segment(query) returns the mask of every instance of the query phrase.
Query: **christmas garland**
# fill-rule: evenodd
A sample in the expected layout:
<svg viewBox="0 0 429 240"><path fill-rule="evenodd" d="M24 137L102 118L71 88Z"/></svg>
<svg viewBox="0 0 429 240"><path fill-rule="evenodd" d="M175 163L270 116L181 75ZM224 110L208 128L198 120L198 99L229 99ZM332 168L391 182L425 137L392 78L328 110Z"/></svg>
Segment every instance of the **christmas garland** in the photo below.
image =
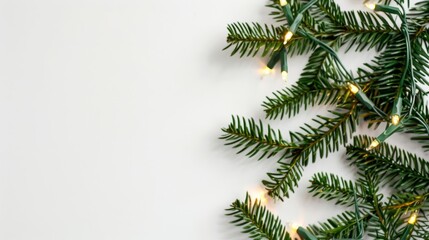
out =
<svg viewBox="0 0 429 240"><path fill-rule="evenodd" d="M326 115L314 118L311 124L305 124L297 132L289 132L289 140L285 139L280 130L275 130L268 125L250 118L233 117L221 138L241 153L253 158L277 158L278 170L267 174L268 178L262 181L268 196L279 201L289 197L296 187L307 165L346 146L348 161L357 168L359 178L355 181L347 180L335 174L317 173L311 179L310 191L314 196L353 208L329 219L324 222L296 228L301 239L363 239L366 235L372 239L429 239L429 232L427 214L429 210L429 162L415 155L385 142L391 135L400 132L410 133L412 140L418 141L425 150L429 149L429 110L426 104L425 87L429 86L428 78L429 56L428 50L429 32L425 27L429 22L429 0L422 1L410 8L410 2L385 0L378 3L366 2L369 11L342 11L334 0L271 0L267 6L272 10L271 14L280 26L243 23L235 23L228 25L227 49L232 49L231 55L270 57L264 72L269 73L279 63L282 77L286 80L288 73L288 57L304 54L310 54L309 60L295 85L273 93L263 104L267 119L291 118L309 106L334 104L335 108ZM290 234L280 220L267 210L262 198L253 198L247 193L244 201L236 200L227 211L236 225L242 227L251 239L292 239ZM337 53L340 48L357 51L377 50L378 54L375 59L353 73L345 67ZM375 138L353 134L362 118L370 128L386 127L382 134ZM394 191L387 197L379 191L381 186L389 186Z"/></svg>

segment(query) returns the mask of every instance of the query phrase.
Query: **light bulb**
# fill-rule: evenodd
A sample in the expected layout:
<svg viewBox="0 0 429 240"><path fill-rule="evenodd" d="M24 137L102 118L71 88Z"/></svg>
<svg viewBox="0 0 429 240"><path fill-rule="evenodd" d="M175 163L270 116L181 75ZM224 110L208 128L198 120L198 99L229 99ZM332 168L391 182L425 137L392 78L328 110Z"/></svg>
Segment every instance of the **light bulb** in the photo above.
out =
<svg viewBox="0 0 429 240"><path fill-rule="evenodd" d="M279 2L281 6L286 6L288 4L286 0L280 0L280 2Z"/></svg>
<svg viewBox="0 0 429 240"><path fill-rule="evenodd" d="M408 221L408 224L413 224L414 225L415 224L417 220L417 215L418 215L415 211L410 217Z"/></svg>
<svg viewBox="0 0 429 240"><path fill-rule="evenodd" d="M370 145L367 149L367 150L371 150L375 148L380 144L378 140L376 139L372 141Z"/></svg>
<svg viewBox="0 0 429 240"><path fill-rule="evenodd" d="M282 71L281 75L282 73L282 79L285 81L287 81L288 77L288 72L286 71Z"/></svg>
<svg viewBox="0 0 429 240"><path fill-rule="evenodd" d="M272 73L272 69L267 66L263 69L262 70L262 74L264 75L268 75Z"/></svg>
<svg viewBox="0 0 429 240"><path fill-rule="evenodd" d="M264 189L258 189L251 193L250 194L251 198L259 202L259 205L266 205L268 202L268 198L267 191Z"/></svg>
<svg viewBox="0 0 429 240"><path fill-rule="evenodd" d="M287 31L287 32L284 37L284 45L286 45L288 41L292 38L293 34L291 31Z"/></svg>
<svg viewBox="0 0 429 240"><path fill-rule="evenodd" d="M300 226L296 223L292 223L290 226L292 232L295 233L296 233L299 227Z"/></svg>
<svg viewBox="0 0 429 240"><path fill-rule="evenodd" d="M400 120L400 119L399 115L395 114L396 115L391 116L391 123L396 126L397 125L399 124Z"/></svg>
<svg viewBox="0 0 429 240"><path fill-rule="evenodd" d="M365 6L370 9L373 10L375 10L376 6L376 4L368 2L364 4L366 5Z"/></svg>
<svg viewBox="0 0 429 240"><path fill-rule="evenodd" d="M360 91L359 90L359 89L356 85L349 83L348 86L349 90L354 94L355 94Z"/></svg>

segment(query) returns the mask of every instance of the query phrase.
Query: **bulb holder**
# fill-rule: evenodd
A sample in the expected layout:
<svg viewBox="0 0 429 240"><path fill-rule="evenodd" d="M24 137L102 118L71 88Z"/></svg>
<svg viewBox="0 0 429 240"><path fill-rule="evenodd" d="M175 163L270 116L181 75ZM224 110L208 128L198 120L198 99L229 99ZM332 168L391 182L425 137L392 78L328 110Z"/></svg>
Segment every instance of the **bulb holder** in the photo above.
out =
<svg viewBox="0 0 429 240"><path fill-rule="evenodd" d="M375 109L375 105L366 95L363 91L358 91L355 95L355 96L362 104L368 108L368 109L373 110Z"/></svg>
<svg viewBox="0 0 429 240"><path fill-rule="evenodd" d="M401 15L401 13L399 9L398 8L386 5L374 4L374 11L381 11L387 13L389 13L397 15ZM368 5L371 5L369 2Z"/></svg>
<svg viewBox="0 0 429 240"><path fill-rule="evenodd" d="M271 57L267 64L267 67L271 69L273 69L277 63L280 59L282 50L277 50L279 51L274 52Z"/></svg>
<svg viewBox="0 0 429 240"><path fill-rule="evenodd" d="M293 33L295 33L297 31L298 27L300 24L302 20L303 16L303 14L299 13L295 18L293 22L290 26L290 29L289 30Z"/></svg>
<svg viewBox="0 0 429 240"><path fill-rule="evenodd" d="M281 7L289 25L291 25L293 22L293 15L289 4L286 5Z"/></svg>
<svg viewBox="0 0 429 240"><path fill-rule="evenodd" d="M281 68L282 76L283 80L287 80L288 71L288 67L287 54L286 48L283 47L280 60L281 62Z"/></svg>
<svg viewBox="0 0 429 240"><path fill-rule="evenodd" d="M317 240L317 238L307 230L301 227L300 226L297 230L298 235L302 238L300 239L307 240Z"/></svg>
<svg viewBox="0 0 429 240"><path fill-rule="evenodd" d="M375 139L380 143L384 142L384 141L394 133L400 129L401 129L403 125L403 121L402 121L397 125L391 125L381 134Z"/></svg>
<svg viewBox="0 0 429 240"><path fill-rule="evenodd" d="M394 115L401 115L402 108L402 104L403 100L402 97L397 97L399 98L395 99L392 111L391 112L392 117Z"/></svg>

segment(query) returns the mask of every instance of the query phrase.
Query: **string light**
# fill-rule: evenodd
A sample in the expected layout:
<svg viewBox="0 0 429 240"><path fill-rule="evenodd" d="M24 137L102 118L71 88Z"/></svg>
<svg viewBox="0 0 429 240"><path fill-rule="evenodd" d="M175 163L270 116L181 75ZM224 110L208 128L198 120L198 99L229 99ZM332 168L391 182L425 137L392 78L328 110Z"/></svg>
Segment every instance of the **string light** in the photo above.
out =
<svg viewBox="0 0 429 240"><path fill-rule="evenodd" d="M368 2L364 4L366 5L365 6L370 9L373 10L375 10L376 6L376 4Z"/></svg>
<svg viewBox="0 0 429 240"><path fill-rule="evenodd" d="M288 65L287 56L287 52L285 48L286 47L283 47L281 55L281 71L282 79L285 81L287 81L288 75Z"/></svg>
<svg viewBox="0 0 429 240"><path fill-rule="evenodd" d="M412 214L411 215L408 221L408 224L410 224L414 225L416 223L418 214L415 212Z"/></svg>
<svg viewBox="0 0 429 240"><path fill-rule="evenodd" d="M396 114L392 116L391 119L391 123L396 126L397 125L399 124L400 120L400 119L399 115Z"/></svg>
<svg viewBox="0 0 429 240"><path fill-rule="evenodd" d="M300 226L296 223L292 223L291 225L290 223L290 228L293 233L296 233L299 227Z"/></svg>
<svg viewBox="0 0 429 240"><path fill-rule="evenodd" d="M317 240L317 239L314 235L304 228L302 227L298 227L297 230L296 230L300 238L300 239L305 240Z"/></svg>
<svg viewBox="0 0 429 240"><path fill-rule="evenodd" d="M359 90L359 89L356 85L349 83L348 86L349 90L354 94L355 94L360 91Z"/></svg>
<svg viewBox="0 0 429 240"><path fill-rule="evenodd" d="M274 71L272 69L267 66L266 67L262 69L262 74L264 75L268 75L272 73Z"/></svg>
<svg viewBox="0 0 429 240"><path fill-rule="evenodd" d="M380 142L379 144L379 141L376 139L372 141L370 145L367 149L367 150L371 150L379 146Z"/></svg>
<svg viewBox="0 0 429 240"><path fill-rule="evenodd" d="M286 0L280 0L280 4L282 7L287 5L288 4Z"/></svg>
<svg viewBox="0 0 429 240"><path fill-rule="evenodd" d="M251 193L250 192L251 199L253 199L259 202L260 205L266 205L268 202L268 195L266 190L264 189L258 189Z"/></svg>
<svg viewBox="0 0 429 240"><path fill-rule="evenodd" d="M286 71L282 71L281 75L282 73L282 79L285 81L287 81L288 77L288 72Z"/></svg>
<svg viewBox="0 0 429 240"><path fill-rule="evenodd" d="M284 37L284 45L286 45L291 38L292 38L293 34L291 31L287 31Z"/></svg>

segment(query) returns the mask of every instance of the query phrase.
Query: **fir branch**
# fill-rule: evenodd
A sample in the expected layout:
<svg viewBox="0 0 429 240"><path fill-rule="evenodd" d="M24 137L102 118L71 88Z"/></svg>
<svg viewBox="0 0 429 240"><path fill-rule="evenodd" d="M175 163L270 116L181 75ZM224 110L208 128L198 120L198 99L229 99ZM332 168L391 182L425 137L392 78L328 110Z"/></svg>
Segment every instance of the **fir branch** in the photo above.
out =
<svg viewBox="0 0 429 240"><path fill-rule="evenodd" d="M302 176L303 167L301 163L300 164L301 157L300 155L296 155L292 157L289 163L279 162L279 167L276 172L267 174L270 180L263 180L262 182L268 191L268 195L273 198L277 198L283 201L283 197L289 198L290 192L294 192L294 188L298 186L298 183Z"/></svg>
<svg viewBox="0 0 429 240"><path fill-rule="evenodd" d="M344 26L344 14L339 6L332 0L319 0L317 4L322 13L326 16L326 20L332 24L339 26Z"/></svg>
<svg viewBox="0 0 429 240"><path fill-rule="evenodd" d="M418 157L414 154L402 150L397 147L382 143L378 148L371 151L367 150L366 148L372 140L372 139L366 136L354 137L354 144L347 147L347 152L348 158L354 164L361 168L375 173L382 177L382 182L402 191L407 191L408 189L419 190L427 190L429 186L429 163L423 159Z"/></svg>
<svg viewBox="0 0 429 240"><path fill-rule="evenodd" d="M334 85L325 88L309 89L301 84L297 86L293 86L273 93L274 97L267 97L267 100L263 104L264 109L267 118L272 119L280 118L281 119L286 116L289 118L298 114L303 106L305 111L310 106L325 104L333 104L342 101L349 94L344 86Z"/></svg>
<svg viewBox="0 0 429 240"><path fill-rule="evenodd" d="M270 54L282 46L281 35L279 35L283 32L283 28L265 25L263 26L258 23L254 23L250 24L246 23L232 23L234 24L229 24L227 28L228 32L227 43L230 43L223 49L225 50L233 46L234 48L232 52L231 51L231 56L239 53L241 57L246 56L255 56L262 48L263 50L262 56Z"/></svg>
<svg viewBox="0 0 429 240"><path fill-rule="evenodd" d="M259 121L259 126L254 119L247 119L233 116L232 121L228 127L221 130L225 133L220 137L226 141L226 145L230 145L234 148L238 148L239 150L237 154L247 151L246 156L252 157L259 153L262 153L259 159L266 157L269 158L274 156L280 153L280 159L284 159L292 150L298 147L297 145L286 142L283 138L280 131L274 131L268 124L266 132L262 121Z"/></svg>
<svg viewBox="0 0 429 240"><path fill-rule="evenodd" d="M314 194L313 196L328 200L335 200L337 204L351 206L355 203L354 194L356 194L357 202L361 203L365 203L368 198L364 185L347 180L333 174L323 173L316 173L310 181L309 192Z"/></svg>
<svg viewBox="0 0 429 240"><path fill-rule="evenodd" d="M302 85L307 87L311 89L319 88L329 88L333 84L329 80L327 74L327 70L333 66L328 65L330 59L333 59L327 51L320 47L318 47L309 58L308 62L302 72L298 81L298 85ZM331 46L335 45L335 41L327 44Z"/></svg>
<svg viewBox="0 0 429 240"><path fill-rule="evenodd" d="M264 180L263 183L269 192L269 196L281 198L289 196L289 191L293 191L302 175L301 171L303 166L307 166L310 160L314 162L317 156L326 157L331 152L338 150L340 145L347 143L350 135L355 129L357 123L356 112L357 102L353 102L348 107L346 112L335 111L331 111L336 117L331 118L320 116L313 120L320 126L314 127L307 124L301 128L303 132L290 132L291 142L299 146L290 152L290 163L280 162L280 168L274 173L268 173L270 180Z"/></svg>
<svg viewBox="0 0 429 240"><path fill-rule="evenodd" d="M413 8L409 9L409 11L407 14L407 18L408 24L410 27L410 33L418 35L419 31L420 32L426 28L426 24L429 23L429 2L426 0L418 2L417 2Z"/></svg>
<svg viewBox="0 0 429 240"><path fill-rule="evenodd" d="M396 230L400 229L401 225L404 225L404 221L403 216L395 214L394 212L388 211L380 211L383 217L383 221L380 221L380 218L376 217L369 218L368 224L366 230L371 239L381 240L390 239L400 239L402 234Z"/></svg>
<svg viewBox="0 0 429 240"><path fill-rule="evenodd" d="M237 200L231 204L231 208L227 209L228 213L226 214L235 218L231 223L232 223L243 228L243 233L247 233L251 239L260 240L260 239L279 240L291 240L289 234L286 229L282 224L280 219L268 211L265 206L260 205L260 201L256 200L253 203L252 200L248 194L246 194L246 198L244 202Z"/></svg>
<svg viewBox="0 0 429 240"><path fill-rule="evenodd" d="M306 228L316 236L318 240L339 239L355 239L354 237L360 234L358 227L359 222L364 222L364 228L366 227L365 223L366 223L372 215L366 214L360 214L364 217L360 217L357 221L356 216L356 212L347 211L336 216L331 218L324 222L320 222L316 225L317 224L311 224Z"/></svg>

